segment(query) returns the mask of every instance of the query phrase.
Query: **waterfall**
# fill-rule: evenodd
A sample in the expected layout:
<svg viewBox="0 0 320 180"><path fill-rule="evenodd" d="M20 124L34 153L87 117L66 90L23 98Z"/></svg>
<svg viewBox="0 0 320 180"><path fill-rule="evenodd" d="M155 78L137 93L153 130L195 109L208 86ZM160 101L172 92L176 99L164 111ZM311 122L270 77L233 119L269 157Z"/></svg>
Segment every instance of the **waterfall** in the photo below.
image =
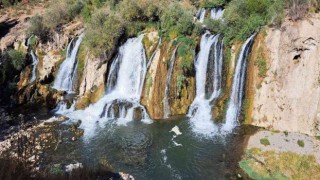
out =
<svg viewBox="0 0 320 180"><path fill-rule="evenodd" d="M238 120L241 110L242 102L244 94L244 88L246 72L246 62L255 38L256 34L255 34L248 38L241 48L241 50L238 58L233 81L232 91L226 115L226 120L225 124L222 126L222 132L227 132L225 133L231 132L234 127L238 125Z"/></svg>
<svg viewBox="0 0 320 180"><path fill-rule="evenodd" d="M211 98L207 99L205 89L207 83L209 83L206 78L208 66L209 57L212 46L218 46L219 36L221 35L212 35L208 32L202 36L200 46L200 51L197 58L195 62L196 76L196 96L194 101L189 109L188 116L191 118L190 121L193 127L193 131L198 134L203 134L201 135L209 136L214 135L217 131L217 127L213 122L211 116L211 107L210 102ZM218 50L218 48L215 48L215 57L220 57L215 59L215 65L222 60L222 54L216 54L222 52L222 50ZM222 71L216 68L215 67L215 71ZM222 78L218 76L214 78ZM220 67L220 64L215 66ZM221 81L220 79L216 81ZM218 87L214 89L219 89Z"/></svg>
<svg viewBox="0 0 320 180"><path fill-rule="evenodd" d="M31 52L30 51L32 58L32 62L33 60L32 64L33 68L32 71L32 77L31 75L30 83L32 83L36 78L36 70L38 62L38 58L37 57L33 51L32 49Z"/></svg>
<svg viewBox="0 0 320 180"><path fill-rule="evenodd" d="M162 38L161 36L159 40L156 48L149 60L147 65L147 69L149 69L149 67L150 67L153 60L162 42Z"/></svg>
<svg viewBox="0 0 320 180"><path fill-rule="evenodd" d="M215 61L214 62L214 75L213 88L213 92L211 96L210 101L213 101L219 97L221 93L222 83L222 75L223 57L223 40L220 45L219 41L216 41L214 45L214 57Z"/></svg>
<svg viewBox="0 0 320 180"><path fill-rule="evenodd" d="M176 56L176 52L178 48L179 44L174 50L170 60L170 66L168 72L166 83L165 91L165 95L163 100L164 106L164 118L169 118L169 117L171 113L169 101L170 93L170 84L172 77L173 70L175 62Z"/></svg>
<svg viewBox="0 0 320 180"><path fill-rule="evenodd" d="M32 71L32 75L30 79L29 83L32 83L36 78L36 70L38 62L38 59L33 50L31 49L30 52L32 59L32 64L33 68ZM35 37L33 36L32 36L28 38L27 43L27 47L30 48L30 42L32 37Z"/></svg>
<svg viewBox="0 0 320 180"><path fill-rule="evenodd" d="M216 20L222 19L224 13L224 9L220 7L215 7L217 8L212 8L211 11L211 17L210 15L211 19Z"/></svg>
<svg viewBox="0 0 320 180"><path fill-rule="evenodd" d="M84 110L79 110L64 114L71 119L75 120L79 119L83 120L81 125L85 130L85 135L94 135L95 125L98 120L101 125L105 120L117 119L116 123L119 125L124 125L133 120L141 120L147 123L151 122L145 108L140 103L140 99L147 68L145 50L142 43L143 35L138 36L140 37L128 39L126 43L121 46L117 55L113 61L108 76L107 86L106 94L96 103L91 105Z"/></svg>
<svg viewBox="0 0 320 180"><path fill-rule="evenodd" d="M69 44L67 49L66 58L62 64L60 65L58 73L54 82L53 88L58 90L61 91L67 91L68 93L72 93L73 91L73 84L75 77L76 73L77 65L78 64L76 58L78 52L83 36L83 34L79 36L79 37L75 44L74 48L71 51L72 44L72 40Z"/></svg>
<svg viewBox="0 0 320 180"><path fill-rule="evenodd" d="M203 7L199 12L198 18L199 20L199 22L203 23L205 18L206 11Z"/></svg>

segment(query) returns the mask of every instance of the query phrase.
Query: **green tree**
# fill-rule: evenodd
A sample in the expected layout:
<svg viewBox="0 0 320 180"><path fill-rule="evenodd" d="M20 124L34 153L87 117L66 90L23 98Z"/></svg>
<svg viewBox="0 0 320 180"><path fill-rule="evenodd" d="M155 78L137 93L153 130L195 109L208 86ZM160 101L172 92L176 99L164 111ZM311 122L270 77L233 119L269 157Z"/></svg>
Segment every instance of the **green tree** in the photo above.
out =
<svg viewBox="0 0 320 180"><path fill-rule="evenodd" d="M16 70L23 70L21 69L25 67L25 54L23 52L16 50L10 50L8 53L9 56L13 66Z"/></svg>

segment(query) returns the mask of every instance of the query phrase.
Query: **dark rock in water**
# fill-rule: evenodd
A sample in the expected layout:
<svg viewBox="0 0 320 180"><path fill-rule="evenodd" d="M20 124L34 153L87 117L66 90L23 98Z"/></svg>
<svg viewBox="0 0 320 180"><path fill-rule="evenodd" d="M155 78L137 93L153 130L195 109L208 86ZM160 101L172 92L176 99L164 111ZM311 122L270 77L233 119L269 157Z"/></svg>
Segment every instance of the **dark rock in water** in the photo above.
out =
<svg viewBox="0 0 320 180"><path fill-rule="evenodd" d="M117 134L113 137L114 143L115 141L115 146L119 147L118 150L121 155L121 160L119 161L123 162L128 165L139 166L143 166L146 162L148 154L148 149L152 144L152 139L150 134L146 132L142 132L138 129L134 130L133 129L127 130L129 129L124 129L119 133L121 134Z"/></svg>
<svg viewBox="0 0 320 180"><path fill-rule="evenodd" d="M143 109L141 107L137 107L138 108L135 108L133 113L134 113L133 115L133 119L137 121L139 121L143 119Z"/></svg>

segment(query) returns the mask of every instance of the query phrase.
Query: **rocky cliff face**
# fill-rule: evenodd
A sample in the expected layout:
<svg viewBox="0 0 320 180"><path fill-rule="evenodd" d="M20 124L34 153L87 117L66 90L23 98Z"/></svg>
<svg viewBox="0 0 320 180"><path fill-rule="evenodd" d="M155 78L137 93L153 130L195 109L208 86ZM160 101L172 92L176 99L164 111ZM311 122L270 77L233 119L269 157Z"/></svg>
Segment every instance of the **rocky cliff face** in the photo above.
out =
<svg viewBox="0 0 320 180"><path fill-rule="evenodd" d="M164 102L165 92L170 60L173 52L177 45L174 44L174 40L163 38L161 44L159 48L155 50L155 54L150 66L148 70L142 95L142 103L146 108L149 114L152 119L164 119ZM183 60L181 57L177 56L173 67L173 71L169 89L170 89L169 96L168 98L171 114L173 117L175 115L186 114L190 105L195 97L195 80L194 76L190 75L190 76L180 68L181 64ZM158 42L158 38L149 35L153 33L149 33L148 38L150 39L146 42L151 42L152 46L150 47L155 47ZM179 91L177 85L177 80L179 75L183 75L187 77L184 79L181 86ZM155 48L147 48L150 46L146 46L147 54L152 54L147 52Z"/></svg>
<svg viewBox="0 0 320 180"><path fill-rule="evenodd" d="M320 52L320 19L318 15L296 22L285 21L280 29L268 29L266 37L263 41L256 42L254 46L266 46L264 51L267 55L267 68L266 77L260 80L257 69L255 70L252 87L254 94L251 114L252 120L252 124L255 125L283 131L291 131L303 133L311 135L319 135L320 111L319 101L320 99L320 62L319 58Z"/></svg>

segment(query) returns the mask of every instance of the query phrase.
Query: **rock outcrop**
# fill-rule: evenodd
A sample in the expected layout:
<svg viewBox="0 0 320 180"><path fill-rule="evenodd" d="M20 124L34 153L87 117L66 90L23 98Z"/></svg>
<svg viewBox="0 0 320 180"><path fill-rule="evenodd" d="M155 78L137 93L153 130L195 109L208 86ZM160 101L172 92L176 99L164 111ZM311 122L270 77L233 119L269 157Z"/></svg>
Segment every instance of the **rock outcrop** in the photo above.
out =
<svg viewBox="0 0 320 180"><path fill-rule="evenodd" d="M173 52L176 47L174 41L167 38L163 38L160 46L155 52L154 57L151 63L146 76L144 87L142 95L142 103L146 108L149 114L152 119L164 119L164 101L166 85L170 60ZM186 114L189 107L193 100L195 96L195 79L192 73L188 73L189 75L180 68L181 64L184 59L176 55L176 60L174 64L173 69L172 77L170 83L170 91L168 99L171 113L171 116L183 114ZM159 38L153 35L148 35L149 40L146 41L154 45L151 47L156 47ZM179 91L177 85L177 79L179 75L184 75L185 79L181 82L182 84ZM150 46L146 46L148 55L148 50L155 48L148 48Z"/></svg>
<svg viewBox="0 0 320 180"><path fill-rule="evenodd" d="M296 22L285 21L280 29L268 29L264 42L267 49L265 53L268 54L268 63L266 75L260 85L256 86L257 83L254 83L254 92L252 118L252 124L254 125L285 131L298 132L311 135L319 135L320 111L320 62L319 58L320 52L320 19L318 15ZM258 72L256 70L253 81L258 82Z"/></svg>

